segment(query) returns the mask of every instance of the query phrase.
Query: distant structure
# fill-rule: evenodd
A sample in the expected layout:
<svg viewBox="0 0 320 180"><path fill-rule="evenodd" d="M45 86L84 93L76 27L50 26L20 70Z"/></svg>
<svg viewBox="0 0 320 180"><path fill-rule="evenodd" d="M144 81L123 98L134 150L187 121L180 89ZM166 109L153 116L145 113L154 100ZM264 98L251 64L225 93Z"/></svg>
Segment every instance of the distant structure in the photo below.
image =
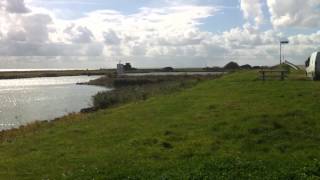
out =
<svg viewBox="0 0 320 180"><path fill-rule="evenodd" d="M286 60L285 59L284 64L285 64L296 70L299 70L300 69L299 66L296 65Z"/></svg>
<svg viewBox="0 0 320 180"><path fill-rule="evenodd" d="M125 73L124 65L122 63L121 65L121 61L118 65L117 63L117 74L120 75Z"/></svg>

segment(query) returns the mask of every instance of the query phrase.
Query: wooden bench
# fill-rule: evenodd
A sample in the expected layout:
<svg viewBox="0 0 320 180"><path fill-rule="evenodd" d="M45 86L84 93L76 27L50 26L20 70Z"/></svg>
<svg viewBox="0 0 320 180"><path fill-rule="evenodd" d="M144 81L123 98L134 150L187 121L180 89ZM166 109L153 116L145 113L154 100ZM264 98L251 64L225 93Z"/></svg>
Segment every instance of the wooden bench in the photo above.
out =
<svg viewBox="0 0 320 180"><path fill-rule="evenodd" d="M283 80L287 77L288 71L286 70L271 70L267 69L269 70L261 70L259 71L261 75L261 78L264 82L267 78L268 77L275 77L281 79L279 80Z"/></svg>

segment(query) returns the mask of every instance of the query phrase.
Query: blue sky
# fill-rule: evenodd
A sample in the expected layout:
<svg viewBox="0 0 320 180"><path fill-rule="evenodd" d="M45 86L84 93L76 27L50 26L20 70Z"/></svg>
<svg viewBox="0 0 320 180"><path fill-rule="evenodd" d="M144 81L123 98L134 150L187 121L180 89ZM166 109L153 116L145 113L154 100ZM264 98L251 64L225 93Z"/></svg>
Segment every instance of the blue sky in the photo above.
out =
<svg viewBox="0 0 320 180"><path fill-rule="evenodd" d="M107 0L14 0L0 0L0 58L0 65L9 68L21 67L58 68L70 68L75 67L87 68L114 67L119 60L130 62L138 67L159 67L163 66L186 67L221 66L232 60L241 64L264 65L272 65L278 63L278 44L280 39L287 39L291 42L286 48L287 59L297 64L302 64L306 57L314 51L319 50L320 40L320 0L288 0L284 1L276 0L119 0L115 1Z"/></svg>
<svg viewBox="0 0 320 180"><path fill-rule="evenodd" d="M83 16L87 13L97 10L102 10L107 9L119 11L123 13L128 15L133 14L139 12L140 7L164 7L168 6L168 3L164 1L144 0L133 1L127 0L108 1L104 0L71 0L67 1L57 0L34 0L33 2L36 6L45 7L49 9L55 9L58 11L57 16L63 19L76 19ZM203 20L203 24L201 27L203 30L215 32L222 32L236 26L241 26L244 22L244 20L240 8L238 0L202 0L204 1L189 2L187 0L185 4L192 4L208 6L218 6L222 10L214 16ZM59 13L62 11L63 13Z"/></svg>

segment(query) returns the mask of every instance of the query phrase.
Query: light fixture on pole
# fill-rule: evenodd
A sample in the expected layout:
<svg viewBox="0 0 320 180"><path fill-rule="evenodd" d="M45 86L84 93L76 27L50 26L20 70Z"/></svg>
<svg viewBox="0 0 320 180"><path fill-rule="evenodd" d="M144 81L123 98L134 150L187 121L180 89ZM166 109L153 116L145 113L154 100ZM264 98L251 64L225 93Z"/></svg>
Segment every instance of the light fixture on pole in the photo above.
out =
<svg viewBox="0 0 320 180"><path fill-rule="evenodd" d="M289 41L287 40L283 40L285 41L280 41L280 64L282 64L282 44L289 44Z"/></svg>

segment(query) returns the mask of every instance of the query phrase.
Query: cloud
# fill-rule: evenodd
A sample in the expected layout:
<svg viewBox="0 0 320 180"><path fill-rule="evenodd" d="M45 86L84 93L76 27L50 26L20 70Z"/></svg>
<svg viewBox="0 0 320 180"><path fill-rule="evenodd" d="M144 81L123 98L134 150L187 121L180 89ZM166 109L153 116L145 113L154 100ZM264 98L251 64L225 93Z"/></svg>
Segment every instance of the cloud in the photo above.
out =
<svg viewBox="0 0 320 180"><path fill-rule="evenodd" d="M205 31L202 25L208 18L223 10L219 6L207 5L199 5L195 0L187 1L192 3L188 5L178 0L173 3L168 3L160 7L141 7L134 13L128 13L112 10L99 10L88 12L84 15L72 20L59 19L51 10L38 7L33 7L21 0L16 2L15 7L21 7L8 11L8 1L0 0L0 56L14 56L18 58L31 57L44 61L48 56L53 62L57 56L60 62L65 61L74 61L78 58L82 64L91 59L106 59L113 63L118 63L114 59L125 59L135 62L139 66L158 66L167 65L187 67L193 66L222 65L232 60L240 63L263 64L272 64L278 62L278 42L283 35L278 29L265 29L259 28L264 22L263 4L261 0L239 0L242 13L246 21L244 25L232 28L220 33ZM299 34L288 37L291 43L286 49L293 61L299 62L305 56L309 55L311 51L316 50L315 46L320 43L320 32L308 34ZM282 17L287 7L282 9L276 6L284 5L277 1L268 0L268 7L271 8L273 26L280 27L277 23ZM294 19L295 15L289 13L290 23L282 20L283 24L289 23L293 26L300 24L303 18ZM317 5L316 1L306 0ZM310 3L307 7L311 7Z"/></svg>
<svg viewBox="0 0 320 180"><path fill-rule="evenodd" d="M305 28L309 28L307 27L315 28L320 26L320 11L319 7L320 5L320 1L318 0L285 0L281 1L277 0L267 0L267 5L268 5L271 16L271 21L272 25L276 28L292 27Z"/></svg>
<svg viewBox="0 0 320 180"><path fill-rule="evenodd" d="M80 26L76 26L73 24L69 26L63 31L63 32L69 36L68 38L70 39L67 39L73 43L83 44L86 43L90 43L92 42L94 37L91 31L86 27Z"/></svg>
<svg viewBox="0 0 320 180"><path fill-rule="evenodd" d="M105 32L103 33L104 37L104 41L107 46L110 45L120 45L121 41L121 38L117 35L115 31L111 30L107 31L109 32Z"/></svg>
<svg viewBox="0 0 320 180"><path fill-rule="evenodd" d="M262 24L264 20L264 15L262 9L262 4L260 0L240 0L240 7L243 13L245 19L249 21L253 21L256 26L258 26Z"/></svg>
<svg viewBox="0 0 320 180"><path fill-rule="evenodd" d="M289 37L289 40L291 44L298 45L304 45L317 46L315 47L319 46L320 42L320 31L318 31L318 32L307 35L303 34L299 34Z"/></svg>
<svg viewBox="0 0 320 180"><path fill-rule="evenodd" d="M7 12L14 13L25 13L29 12L29 10L26 6L24 2L24 0L0 0L1 1L3 2L0 2L0 6L3 6L6 10Z"/></svg>

